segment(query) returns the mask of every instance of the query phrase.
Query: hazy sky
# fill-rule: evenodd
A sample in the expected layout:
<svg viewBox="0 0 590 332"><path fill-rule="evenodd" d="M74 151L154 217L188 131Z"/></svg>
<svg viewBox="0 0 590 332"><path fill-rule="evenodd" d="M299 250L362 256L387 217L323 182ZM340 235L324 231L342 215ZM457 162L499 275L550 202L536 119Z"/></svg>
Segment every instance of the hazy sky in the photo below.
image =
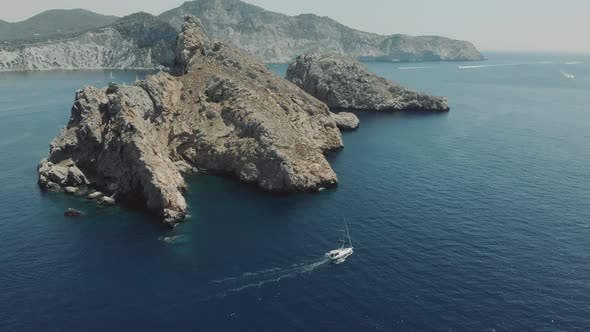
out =
<svg viewBox="0 0 590 332"><path fill-rule="evenodd" d="M441 35L470 41L483 50L556 51L590 53L590 0L497 0L489 1L467 0L361 0L245 0L267 9L288 14L312 13L323 16L328 16L344 24L358 29L382 34L403 33L414 35ZM179 5L184 1L169 0L17 0L3 5L0 14L0 19L11 21L19 21L42 11L53 8L85 8L96 12L121 16L140 10L156 14Z"/></svg>

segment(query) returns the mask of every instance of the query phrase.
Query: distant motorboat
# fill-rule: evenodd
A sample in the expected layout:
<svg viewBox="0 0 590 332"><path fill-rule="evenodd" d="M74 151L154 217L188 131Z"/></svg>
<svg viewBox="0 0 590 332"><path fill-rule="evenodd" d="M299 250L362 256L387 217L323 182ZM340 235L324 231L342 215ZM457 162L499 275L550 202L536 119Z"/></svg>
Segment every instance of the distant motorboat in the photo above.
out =
<svg viewBox="0 0 590 332"><path fill-rule="evenodd" d="M565 72L561 72L562 75L566 78L571 79L575 79L575 75L574 75L570 73Z"/></svg>
<svg viewBox="0 0 590 332"><path fill-rule="evenodd" d="M345 219L345 225L346 231L349 241L349 247L345 247L345 244L343 243L341 248L329 251L329 252L325 254L326 257L336 264L338 264L343 263L346 259L348 257L352 255L353 253L353 248L346 221Z"/></svg>

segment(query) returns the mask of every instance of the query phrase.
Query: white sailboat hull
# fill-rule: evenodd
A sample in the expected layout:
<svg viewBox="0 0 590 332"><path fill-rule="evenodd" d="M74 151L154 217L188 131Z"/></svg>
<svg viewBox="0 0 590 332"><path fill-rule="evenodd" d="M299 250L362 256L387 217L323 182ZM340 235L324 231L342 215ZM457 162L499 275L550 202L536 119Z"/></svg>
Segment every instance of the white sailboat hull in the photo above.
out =
<svg viewBox="0 0 590 332"><path fill-rule="evenodd" d="M339 264L345 261L347 257L348 257L352 255L354 251L352 247L348 248L342 248L330 251L325 256L335 263Z"/></svg>

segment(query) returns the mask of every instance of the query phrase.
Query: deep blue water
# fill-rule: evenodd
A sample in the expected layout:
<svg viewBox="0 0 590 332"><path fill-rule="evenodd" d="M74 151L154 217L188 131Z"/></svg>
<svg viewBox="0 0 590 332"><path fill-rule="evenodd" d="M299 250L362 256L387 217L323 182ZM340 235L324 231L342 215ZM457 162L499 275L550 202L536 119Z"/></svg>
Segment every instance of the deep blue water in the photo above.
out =
<svg viewBox="0 0 590 332"><path fill-rule="evenodd" d="M48 151L48 143L66 123L76 88L109 80L104 72L0 73L0 331L240 331L590 331L590 57L576 56L491 54L485 63L366 64L371 70L405 85L451 99L452 111L445 115L385 114L360 113L361 129L344 134L345 149L328 157L340 179L340 187L317 194L274 196L224 177L194 176L188 198L192 219L169 232L145 214L118 208L101 208L72 197L41 193L36 186L36 164ZM343 265L333 265L322 260L323 253L338 246L346 216L356 251ZM71 220L62 215L66 207L82 208L88 216ZM132 82L137 72L114 72L117 81ZM507 66L461 69L457 67L495 64ZM285 65L273 65L272 69L283 74ZM576 79L566 79L560 72L575 74ZM161 240L176 235L174 244ZM564 65L566 61L584 61L580 64Z"/></svg>

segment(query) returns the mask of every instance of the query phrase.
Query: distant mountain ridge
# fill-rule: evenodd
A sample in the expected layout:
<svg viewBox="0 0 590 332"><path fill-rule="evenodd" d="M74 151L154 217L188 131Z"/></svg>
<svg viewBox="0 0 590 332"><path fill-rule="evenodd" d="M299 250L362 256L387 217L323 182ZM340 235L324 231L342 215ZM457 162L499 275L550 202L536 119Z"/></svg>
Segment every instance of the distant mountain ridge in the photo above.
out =
<svg viewBox="0 0 590 332"><path fill-rule="evenodd" d="M28 19L20 22L12 23L4 21L0 21L0 41L7 41L11 43L26 43L41 42L50 39L60 39L78 36L89 31L112 24L120 18L114 16L110 16L98 14L84 9L73 9L69 10L55 9L43 12Z"/></svg>
<svg viewBox="0 0 590 332"><path fill-rule="evenodd" d="M198 0L187 2L158 16L140 12L119 19L82 10L54 10L42 13L22 22L14 23L0 21L0 71L70 69L123 68L121 69L168 67L172 63L175 38L185 15L190 14L200 19L209 37L227 42L254 55L264 62L289 62L299 55L313 52L332 53L368 61L459 61L483 60L481 53L469 42L434 36L415 37L404 35L385 36L356 30L341 24L332 19L311 14L293 16L277 13L237 0Z"/></svg>
<svg viewBox="0 0 590 332"><path fill-rule="evenodd" d="M191 14L200 19L211 38L222 40L249 52L266 62L289 62L299 55L313 52L334 53L364 60L387 61L420 61L483 60L483 56L472 43L441 37L431 36L417 37L402 35L384 36L352 29L330 18L309 14L293 16L268 11L260 7L237 0L199 0L187 2L176 8L163 13L158 17L179 30L184 15Z"/></svg>

